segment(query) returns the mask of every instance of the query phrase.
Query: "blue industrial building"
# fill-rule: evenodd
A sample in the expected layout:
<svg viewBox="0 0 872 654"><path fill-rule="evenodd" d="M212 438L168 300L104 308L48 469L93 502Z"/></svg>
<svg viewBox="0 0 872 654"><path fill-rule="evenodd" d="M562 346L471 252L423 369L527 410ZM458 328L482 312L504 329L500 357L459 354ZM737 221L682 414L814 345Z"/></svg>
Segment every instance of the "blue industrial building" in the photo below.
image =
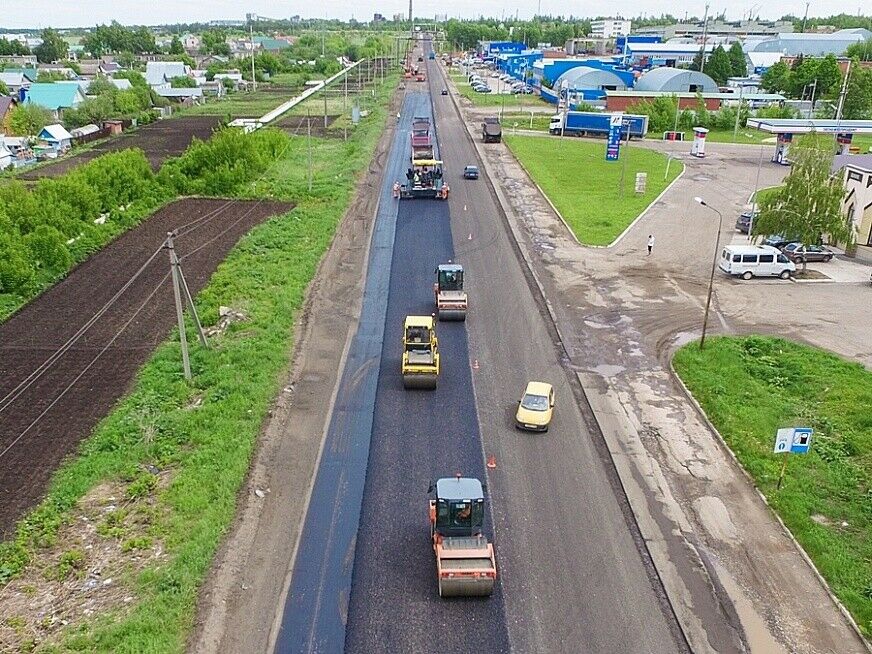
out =
<svg viewBox="0 0 872 654"><path fill-rule="evenodd" d="M534 62L541 60L543 56L542 52L538 50L526 50L519 54L501 54L496 57L495 61L497 69L506 73L520 80L525 77L524 72L527 71L528 73L532 71Z"/></svg>
<svg viewBox="0 0 872 654"><path fill-rule="evenodd" d="M627 43L631 47L635 44L643 44L660 43L663 38L659 35L617 35L615 41L615 52L624 53Z"/></svg>
<svg viewBox="0 0 872 654"><path fill-rule="evenodd" d="M480 53L483 58L493 58L500 54L519 54L528 48L524 43L508 41L482 41L480 44Z"/></svg>

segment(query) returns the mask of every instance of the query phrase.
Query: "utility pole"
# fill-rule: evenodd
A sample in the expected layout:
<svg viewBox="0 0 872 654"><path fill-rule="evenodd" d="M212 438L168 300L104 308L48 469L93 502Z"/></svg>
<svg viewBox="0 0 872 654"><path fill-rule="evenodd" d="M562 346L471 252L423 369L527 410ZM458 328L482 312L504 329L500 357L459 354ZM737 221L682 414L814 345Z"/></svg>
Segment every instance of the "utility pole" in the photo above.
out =
<svg viewBox="0 0 872 654"><path fill-rule="evenodd" d="M816 92L817 80L816 78L811 84L812 88L811 95L809 111L808 110L807 119L811 120L814 109L815 96Z"/></svg>
<svg viewBox="0 0 872 654"><path fill-rule="evenodd" d="M193 317L198 333L198 337L204 348L209 346L204 333L189 289L181 269L180 262L174 247L174 232L168 232L165 246L168 250L171 267L172 280L182 356L184 374L187 381L192 378L183 309L182 299L183 295Z"/></svg>
<svg viewBox="0 0 872 654"><path fill-rule="evenodd" d="M707 17L709 9L709 4L706 4L705 9L703 30L702 41L702 50L700 66L700 72L704 72L704 67L706 56L707 23Z"/></svg>
<svg viewBox="0 0 872 654"><path fill-rule="evenodd" d="M843 80L842 87L840 91L836 115L836 121L840 122L842 118L843 107L848 88L848 84L851 72L852 59L848 63L845 76Z"/></svg>
<svg viewBox="0 0 872 654"><path fill-rule="evenodd" d="M806 5L805 12L802 24L801 32L804 33L806 29L806 25L809 7L810 3L806 1Z"/></svg>
<svg viewBox="0 0 872 654"><path fill-rule="evenodd" d="M737 138L737 134L740 122L741 113L743 105L743 101L742 97L743 95L744 85L740 85L740 93L739 102L734 128L734 143Z"/></svg>
<svg viewBox="0 0 872 654"><path fill-rule="evenodd" d="M312 159L311 136L311 121L309 108L307 110L306 119L307 117L307 154L308 176L308 192L311 193L312 189Z"/></svg>
<svg viewBox="0 0 872 654"><path fill-rule="evenodd" d="M325 83L323 88L324 108L324 116L323 118L324 124L325 131L328 125L327 112L327 98L328 88L325 80Z"/></svg>
<svg viewBox="0 0 872 654"><path fill-rule="evenodd" d="M253 21L250 21L250 39L251 61L251 67L252 79L253 91L256 91L255 63L255 58L253 36Z"/></svg>

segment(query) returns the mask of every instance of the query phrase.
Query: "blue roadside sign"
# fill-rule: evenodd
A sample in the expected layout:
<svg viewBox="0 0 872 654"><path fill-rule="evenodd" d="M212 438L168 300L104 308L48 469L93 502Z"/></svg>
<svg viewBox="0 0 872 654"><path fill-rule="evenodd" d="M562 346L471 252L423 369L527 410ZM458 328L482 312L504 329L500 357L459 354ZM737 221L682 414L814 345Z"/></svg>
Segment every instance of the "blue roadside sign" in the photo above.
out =
<svg viewBox="0 0 872 654"><path fill-rule="evenodd" d="M611 114L610 119L609 130L607 143L606 156L606 161L616 161L619 159L621 138L622 114Z"/></svg>
<svg viewBox="0 0 872 654"><path fill-rule="evenodd" d="M813 432L812 428L798 427L794 429L794 434L791 449L791 453L808 453L810 446Z"/></svg>

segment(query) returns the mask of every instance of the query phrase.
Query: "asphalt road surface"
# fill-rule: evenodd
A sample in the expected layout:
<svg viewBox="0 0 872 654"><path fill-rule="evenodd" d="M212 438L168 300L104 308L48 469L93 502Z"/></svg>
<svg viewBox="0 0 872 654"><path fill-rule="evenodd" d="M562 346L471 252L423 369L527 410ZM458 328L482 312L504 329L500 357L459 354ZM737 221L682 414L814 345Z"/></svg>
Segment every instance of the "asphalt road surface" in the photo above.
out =
<svg viewBox="0 0 872 654"><path fill-rule="evenodd" d="M427 62L431 82L409 92L384 180L379 221L385 221L385 194L405 166L410 117L430 114L429 85L436 89L433 101L446 178L452 189L450 201L404 200L398 203L387 294L378 292L368 278L361 331L384 310L383 344L377 360L359 353L353 341L339 391L334 415L319 467L276 646L276 652L337 652L343 632L345 652L659 652L671 654L687 650L634 526L604 448L588 430L559 357L560 352L533 296L486 181L462 181L463 166L477 159L449 97L443 97L436 62ZM427 524L427 486L436 478L458 472L487 481L500 577L491 598L440 600ZM467 323L438 323L442 367L437 391L405 391L400 376L402 322L406 315L433 313L432 283L436 264L452 259L465 265L471 311ZM553 383L559 399L550 433L533 435L514 431L511 414L529 377ZM375 240L367 276L384 276L383 241ZM494 455L497 468L485 471L484 458Z"/></svg>

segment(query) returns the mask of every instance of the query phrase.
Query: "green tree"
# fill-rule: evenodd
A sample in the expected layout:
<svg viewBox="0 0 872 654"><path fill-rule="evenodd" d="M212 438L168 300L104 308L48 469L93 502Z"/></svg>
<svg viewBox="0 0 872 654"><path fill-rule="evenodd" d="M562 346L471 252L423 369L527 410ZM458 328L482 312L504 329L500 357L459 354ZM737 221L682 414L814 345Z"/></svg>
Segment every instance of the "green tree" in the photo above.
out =
<svg viewBox="0 0 872 654"><path fill-rule="evenodd" d="M64 81L69 79L66 74L56 71L40 71L37 76L37 83L51 83L57 81Z"/></svg>
<svg viewBox="0 0 872 654"><path fill-rule="evenodd" d="M26 255L27 251L17 231L4 229L0 233L0 293L23 293L34 278L34 271Z"/></svg>
<svg viewBox="0 0 872 654"><path fill-rule="evenodd" d="M678 111L678 97L673 95L671 96L659 96L649 101L641 101L630 106L627 111L632 114L645 115L649 116L649 131L652 133L657 133L674 130L676 119L676 115Z"/></svg>
<svg viewBox="0 0 872 654"><path fill-rule="evenodd" d="M109 81L105 79L98 79L93 80L89 85L86 93L93 96L104 95L114 95L117 91L117 87Z"/></svg>
<svg viewBox="0 0 872 654"><path fill-rule="evenodd" d="M704 70L719 86L724 86L732 73L732 64L729 56L722 46L718 45L713 51L705 65Z"/></svg>
<svg viewBox="0 0 872 654"><path fill-rule="evenodd" d="M872 118L872 69L862 67L855 61L851 68L843 110L842 117L846 119L863 119Z"/></svg>
<svg viewBox="0 0 872 654"><path fill-rule="evenodd" d="M745 77L748 73L748 68L745 54L741 44L739 41L734 41L728 52L731 66L731 76L736 77Z"/></svg>
<svg viewBox="0 0 872 654"><path fill-rule="evenodd" d="M2 81L0 81L0 95L7 95L9 94L9 90L7 85Z"/></svg>
<svg viewBox="0 0 872 654"><path fill-rule="evenodd" d="M791 79L792 88L790 90L790 95L796 98L810 97L811 90L810 86L814 83L817 78L821 60L809 57L798 57L795 61L791 68L792 72Z"/></svg>
<svg viewBox="0 0 872 654"><path fill-rule="evenodd" d="M215 29L202 32L201 37L201 51L206 54L230 55L230 49L227 40L227 34L225 30L221 29Z"/></svg>
<svg viewBox="0 0 872 654"><path fill-rule="evenodd" d="M872 40L866 40L854 43L849 46L846 51L846 56L852 59L856 59L860 61L872 61Z"/></svg>
<svg viewBox="0 0 872 654"><path fill-rule="evenodd" d="M825 236L832 242L850 246L854 239L853 219L841 210L845 191L840 176L830 174L833 153L832 138L815 133L811 133L801 138L791 149L791 170L784 183L777 191L765 197L760 204L760 214L753 224L754 236L779 233L807 244L819 244Z"/></svg>
<svg viewBox="0 0 872 654"><path fill-rule="evenodd" d="M62 38L58 32L50 28L46 28L41 32L42 43L34 49L34 53L37 57L38 61L44 63L52 63L59 60L66 59L69 51L69 47L66 41Z"/></svg>
<svg viewBox="0 0 872 654"><path fill-rule="evenodd" d="M177 35L174 35L171 41L168 52L170 54L177 55L184 54L184 49L181 41Z"/></svg>
<svg viewBox="0 0 872 654"><path fill-rule="evenodd" d="M694 57L689 67L692 71L693 70L699 71L704 68L703 62L705 55L704 49L701 47Z"/></svg>
<svg viewBox="0 0 872 654"><path fill-rule="evenodd" d="M9 40L4 37L0 37L0 55L6 56L11 55L27 55L32 54L26 44L24 44L17 40Z"/></svg>
<svg viewBox="0 0 872 654"><path fill-rule="evenodd" d="M19 136L36 135L47 125L53 121L53 116L50 110L45 107L29 102L18 105L10 111L9 127L13 134Z"/></svg>
<svg viewBox="0 0 872 654"><path fill-rule="evenodd" d="M815 97L823 97L838 92L842 79L842 74L836 57L832 54L829 54L819 61L816 73L817 87L815 93Z"/></svg>
<svg viewBox="0 0 872 654"><path fill-rule="evenodd" d="M173 77L169 80L172 88L193 88L197 86L196 81L190 77L184 76L177 76Z"/></svg>
<svg viewBox="0 0 872 654"><path fill-rule="evenodd" d="M774 64L763 73L761 80L761 84L764 89L771 93L787 93L791 92L793 88L792 73L791 69L784 62L780 61Z"/></svg>

